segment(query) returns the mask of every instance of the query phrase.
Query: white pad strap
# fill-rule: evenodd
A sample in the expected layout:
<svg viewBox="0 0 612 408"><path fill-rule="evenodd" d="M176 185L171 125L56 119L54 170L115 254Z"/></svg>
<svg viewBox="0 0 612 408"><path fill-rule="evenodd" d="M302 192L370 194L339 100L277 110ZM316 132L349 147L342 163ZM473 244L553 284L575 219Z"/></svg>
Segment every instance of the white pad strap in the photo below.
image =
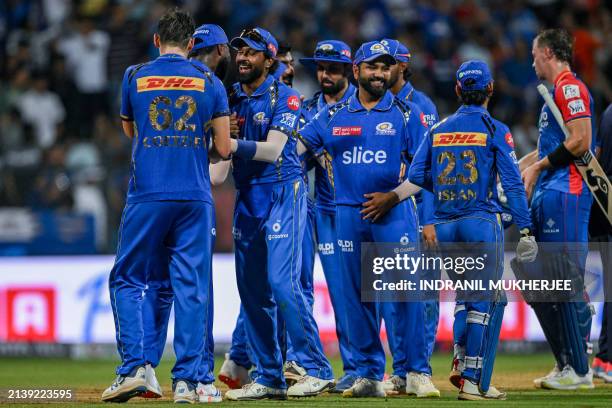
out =
<svg viewBox="0 0 612 408"><path fill-rule="evenodd" d="M455 316L460 312L465 310L466 309L465 304L457 304L455 305L454 314Z"/></svg>
<svg viewBox="0 0 612 408"><path fill-rule="evenodd" d="M481 357L474 357L466 356L465 359L465 368L468 369L468 368L475 369L481 369L483 365L483 358Z"/></svg>
<svg viewBox="0 0 612 408"><path fill-rule="evenodd" d="M471 323L474 324L479 324L485 326L487 326L489 322L490 316L488 313L484 313L476 311L468 311L466 322L469 324Z"/></svg>
<svg viewBox="0 0 612 408"><path fill-rule="evenodd" d="M458 344L454 344L454 357L461 361L463 361L465 358L465 347Z"/></svg>

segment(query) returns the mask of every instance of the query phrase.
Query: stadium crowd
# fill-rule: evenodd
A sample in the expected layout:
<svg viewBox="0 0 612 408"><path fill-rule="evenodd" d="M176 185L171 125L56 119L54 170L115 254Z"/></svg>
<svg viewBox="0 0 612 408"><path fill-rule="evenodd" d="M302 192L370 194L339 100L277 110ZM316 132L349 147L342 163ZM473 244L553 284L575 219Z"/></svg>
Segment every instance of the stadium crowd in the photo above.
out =
<svg viewBox="0 0 612 408"><path fill-rule="evenodd" d="M342 39L354 48L365 41L385 37L397 38L410 46L411 55L412 83L432 97L442 118L456 109L457 101L452 92L456 69L462 60L484 59L494 70L496 92L489 109L493 115L511 126L519 157L533 149L538 138L537 117L541 103L535 87L537 80L532 68L531 41L540 29L555 25L567 28L575 37L575 70L593 92L597 116L612 100L612 48L605 45L612 43L612 12L609 2L602 0L374 0L297 0L290 2L275 0L234 0L221 2L134 0L6 0L0 7L0 207L21 207L90 213L95 216L100 252L113 252L129 175L130 141L121 135L119 119L119 90L126 66L154 58L157 52L151 41L158 19L169 6L178 5L191 11L197 23L217 23L231 36L248 26L263 26L291 45L296 60L303 55L311 55L317 41L326 38ZM231 186L226 185L216 190L218 231L229 232L233 194ZM315 77L298 65L294 87L307 98L316 90ZM217 250L228 251L232 249L232 236L217 236ZM231 84L235 75L231 71L224 84Z"/></svg>

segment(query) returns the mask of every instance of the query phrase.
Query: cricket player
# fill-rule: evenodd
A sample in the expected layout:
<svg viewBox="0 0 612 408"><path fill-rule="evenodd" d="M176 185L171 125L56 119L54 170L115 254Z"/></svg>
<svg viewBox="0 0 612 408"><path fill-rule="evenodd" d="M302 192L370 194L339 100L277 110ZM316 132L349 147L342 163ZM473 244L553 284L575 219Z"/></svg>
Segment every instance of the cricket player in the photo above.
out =
<svg viewBox="0 0 612 408"><path fill-rule="evenodd" d="M536 76L553 84L552 96L563 117L569 136L567 140L547 105L542 106L539 121L539 138L538 149L521 160L522 175L528 195L532 195L531 211L537 239L541 242L571 243L557 248L568 257L565 265L557 266L566 277L574 264L583 278L588 248L588 226L592 197L573 161L592 148L595 130L591 113L594 109L593 100L586 86L571 72L570 65L572 58L572 39L569 33L561 29L549 29L541 32L534 40L532 51ZM546 376L535 380L536 386L562 390L593 388L592 373L589 369L587 350L592 316L588 300L567 302L531 304L539 320L556 360L556 367Z"/></svg>
<svg viewBox="0 0 612 408"><path fill-rule="evenodd" d="M293 55L291 46L288 42L284 41L280 41L277 54L277 58L280 63L279 65L283 64L284 68L281 72L281 81L291 88L293 85L293 81L295 74L295 63Z"/></svg>
<svg viewBox="0 0 612 408"><path fill-rule="evenodd" d="M336 209L336 230L340 254L340 268L349 336L349 348L354 360L357 379L352 386L343 392L344 397L386 397L382 382L385 366L385 356L379 334L378 302L361 302L361 242L377 242L418 243L418 222L414 201L406 198L420 189L403 179L409 156L413 154L426 129L420 121L420 114L398 100L387 90L390 76L390 66L397 62L381 42L367 42L360 47L353 62L353 74L359 85L358 91L344 102L321 109L300 132L300 139L316 156L326 160L326 166L332 172ZM407 359L411 391L420 396L440 396L430 380L423 324L424 314L422 302L406 303L408 314L405 330L412 333L412 342Z"/></svg>
<svg viewBox="0 0 612 408"><path fill-rule="evenodd" d="M226 396L229 400L284 399L289 395L296 397L317 395L334 386L331 368L324 354L311 308L301 289L300 280L302 238L306 214L306 192L302 177L302 169L297 155L295 131L300 111L300 99L298 93L273 78L270 71L275 61L278 45L272 34L261 28L245 29L229 43L236 51L239 82L234 85L230 97L230 108L236 115L239 128L239 137L231 142L233 175L237 191L234 225L237 282L242 304L245 330L254 364L257 368L254 381L239 389L227 391ZM307 374L287 390L283 373L283 360L277 336L277 315L282 316L299 360Z"/></svg>
<svg viewBox="0 0 612 408"><path fill-rule="evenodd" d="M328 171L315 160L311 160L314 164L315 172L314 193L315 201L314 205L315 229L317 248L327 283L334 313L339 349L343 364L344 375L340 378L331 392L340 393L352 386L356 379L355 365L349 349L347 317L343 295L343 282L339 270L339 250L337 242L335 223L335 210L334 195ZM300 63L316 72L317 80L321 89L310 98L304 101L300 123L300 127L304 126L322 109L344 102L353 95L356 89L349 81L352 63L350 47L345 42L334 40L325 40L317 44L312 58L301 58Z"/></svg>
<svg viewBox="0 0 612 408"><path fill-rule="evenodd" d="M117 369L117 379L102 395L102 401L123 402L147 390L145 369L143 297L150 270L165 270L151 263L160 262L160 247L164 246L168 257L168 274L174 293L174 304L176 313L174 343L177 360L172 371L175 402L194 402L200 400L195 389L203 387L207 379L200 376L213 370L205 367L210 360L205 356L210 315L207 308L213 303L209 296L211 275L212 201L208 168L210 146L212 155L224 158L230 155L228 107L227 97L221 83L209 72L193 64L186 58L193 45L194 22L188 13L175 9L161 16L153 42L160 51L160 57L153 61L128 68L123 80L121 116L124 131L133 142L131 176L121 226L116 260L109 279L111 304L115 321L117 345L122 362ZM214 130L214 141L206 130L208 125ZM209 390L215 389L210 381Z"/></svg>
<svg viewBox="0 0 612 408"><path fill-rule="evenodd" d="M517 248L518 259L522 261L533 261L537 253L537 245L531 233L531 221L529 217L526 196L520 177L511 135L506 125L490 117L486 107L493 91L493 82L488 66L484 62L475 60L463 63L457 72L456 92L463 104L458 111L453 115L433 126L420 146L409 170L409 180L434 193L435 220L437 237L440 242L481 242L494 244L496 256L490 256L489 269L495 274L489 275L489 279L499 279L503 271L503 233L500 215L502 211L496 195L496 178L500 176L515 222L521 229L522 237ZM454 340L457 346L465 349L464 368L461 374L459 399L471 400L490 399L504 399L506 395L489 386L505 304L505 295L497 294L490 300L466 299L464 304L467 311L466 325L463 332Z"/></svg>
<svg viewBox="0 0 612 408"><path fill-rule="evenodd" d="M388 47L391 53L396 59L398 63L391 67L390 90L398 98L408 105L415 103L422 112L422 120L431 128L438 120L437 109L431 100L422 92L416 90L408 80L411 74L410 65L411 54L407 47L396 39L383 39L381 42ZM399 312L403 305L398 305L394 302L382 302L381 307L381 316L385 322L388 341L393 360L393 374L384 383L385 391L390 394L404 393L406 389L405 350L408 345L401 329L404 325L405 313ZM435 229L432 223L432 210L433 196L428 191L422 191L415 196L419 218L419 223L422 228L423 237L426 242L434 244L436 240ZM425 320L426 340L428 347L428 353L430 357L435 343L439 314L439 306L437 301L428 299L425 303ZM429 207L426 211L424 206ZM425 200L421 198L427 196Z"/></svg>
<svg viewBox="0 0 612 408"><path fill-rule="evenodd" d="M147 284L143 306L144 346L145 358L148 363L147 367L147 391L140 396L146 398L158 398L163 395L152 368L156 368L161 359L166 342L168 322L174 296L167 270L167 261L158 264L151 270ZM194 64L200 64L200 69L208 72L213 71L217 75L225 76L230 58L227 36L220 26L212 24L204 24L196 29L193 35L194 45L189 53L189 57ZM212 325L214 314L213 301L208 308L209 317L207 331L205 338L207 342L204 356L209 362L201 367L211 370L201 375L203 385L198 388L198 397L209 402L220 402L222 398L221 392L212 386L214 379L214 340L212 330ZM213 208L213 224L211 246L211 254L214 248L214 206ZM210 284L209 298L213 300L212 278ZM165 248L161 247L160 254L167 259Z"/></svg>

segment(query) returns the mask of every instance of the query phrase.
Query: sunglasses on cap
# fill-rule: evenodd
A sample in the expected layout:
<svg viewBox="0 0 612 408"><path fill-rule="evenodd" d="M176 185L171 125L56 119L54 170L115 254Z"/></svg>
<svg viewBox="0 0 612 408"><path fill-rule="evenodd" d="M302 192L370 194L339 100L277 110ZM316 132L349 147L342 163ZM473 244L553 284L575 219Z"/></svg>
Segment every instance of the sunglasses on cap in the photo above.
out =
<svg viewBox="0 0 612 408"><path fill-rule="evenodd" d="M259 43L263 44L267 44L266 40L264 38L259 32L252 28L248 28L250 29L243 29L239 35L240 38L246 38Z"/></svg>
<svg viewBox="0 0 612 408"><path fill-rule="evenodd" d="M320 57L340 57L344 56L341 53L334 49L316 49L314 55L315 58Z"/></svg>

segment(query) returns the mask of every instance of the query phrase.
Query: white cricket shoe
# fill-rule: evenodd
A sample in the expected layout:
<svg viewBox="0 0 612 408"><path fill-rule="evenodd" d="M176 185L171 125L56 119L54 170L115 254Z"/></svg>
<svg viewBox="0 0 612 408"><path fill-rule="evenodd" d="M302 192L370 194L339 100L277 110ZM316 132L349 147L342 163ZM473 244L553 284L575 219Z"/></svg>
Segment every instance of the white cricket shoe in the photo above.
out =
<svg viewBox="0 0 612 408"><path fill-rule="evenodd" d="M196 392L196 387L195 387L186 381L180 380L173 384L174 394L174 403L190 403L192 404L198 402L198 396Z"/></svg>
<svg viewBox="0 0 612 408"><path fill-rule="evenodd" d="M146 385L146 370L144 366L141 366L134 369L130 375L125 376L121 375L117 376L114 382L102 394L101 400L105 402L125 402L134 397L139 395L147 390Z"/></svg>
<svg viewBox="0 0 612 408"><path fill-rule="evenodd" d="M139 396L147 399L152 399L161 398L163 395L160 385L156 377L155 371L151 364L147 364L145 367L146 391Z"/></svg>
<svg viewBox="0 0 612 408"><path fill-rule="evenodd" d="M405 394L406 390L406 379L401 377L397 375L393 375L383 382L383 388L387 395Z"/></svg>
<svg viewBox="0 0 612 408"><path fill-rule="evenodd" d="M357 378L353 386L343 392L342 395L344 397L386 397L386 395L382 382L365 378Z"/></svg>
<svg viewBox="0 0 612 408"><path fill-rule="evenodd" d="M251 379L249 375L248 370L244 367L240 366L233 361L229 357L229 353L225 353L225 360L219 372L218 377L219 380L224 383L231 389L239 389L245 385L251 383Z"/></svg>
<svg viewBox="0 0 612 408"><path fill-rule="evenodd" d="M507 395L503 392L498 391L494 386L490 386L486 394L481 393L477 384L467 379L463 379L462 383L458 397L459 400L505 400Z"/></svg>
<svg viewBox="0 0 612 408"><path fill-rule="evenodd" d="M412 372L408 374L406 382L406 393L410 395L415 395L419 398L436 398L440 397L440 392L434 385L432 381L430 376L424 373Z"/></svg>
<svg viewBox="0 0 612 408"><path fill-rule="evenodd" d="M199 403L217 403L222 401L222 395L220 391L212 384L208 384L198 383L196 389L196 393L198 397Z"/></svg>
<svg viewBox="0 0 612 408"><path fill-rule="evenodd" d="M570 365L566 365L562 371L548 379L542 381L542 388L548 389L561 390L593 389L594 387L592 370L590 369L586 375L582 376L578 375Z"/></svg>
<svg viewBox="0 0 612 408"><path fill-rule="evenodd" d="M316 396L333 388L335 384L334 379L326 380L308 375L306 375L301 377L298 381L287 390L287 395L290 397L305 397Z"/></svg>
<svg viewBox="0 0 612 408"><path fill-rule="evenodd" d="M255 400L268 399L283 400L287 399L287 390L279 388L274 388L263 385L256 382L252 382L245 385L241 388L227 391L225 395L225 399L236 401L242 401Z"/></svg>
<svg viewBox="0 0 612 408"><path fill-rule="evenodd" d="M299 381L303 377L307 375L306 370L302 367L295 361L287 361L284 366L284 374L286 382L290 386L294 384Z"/></svg>
<svg viewBox="0 0 612 408"><path fill-rule="evenodd" d="M549 379L554 377L555 376L560 373L560 371L557 365L555 364L554 368L547 374L545 376L537 378L533 380L534 386L537 388L542 388L542 382Z"/></svg>

